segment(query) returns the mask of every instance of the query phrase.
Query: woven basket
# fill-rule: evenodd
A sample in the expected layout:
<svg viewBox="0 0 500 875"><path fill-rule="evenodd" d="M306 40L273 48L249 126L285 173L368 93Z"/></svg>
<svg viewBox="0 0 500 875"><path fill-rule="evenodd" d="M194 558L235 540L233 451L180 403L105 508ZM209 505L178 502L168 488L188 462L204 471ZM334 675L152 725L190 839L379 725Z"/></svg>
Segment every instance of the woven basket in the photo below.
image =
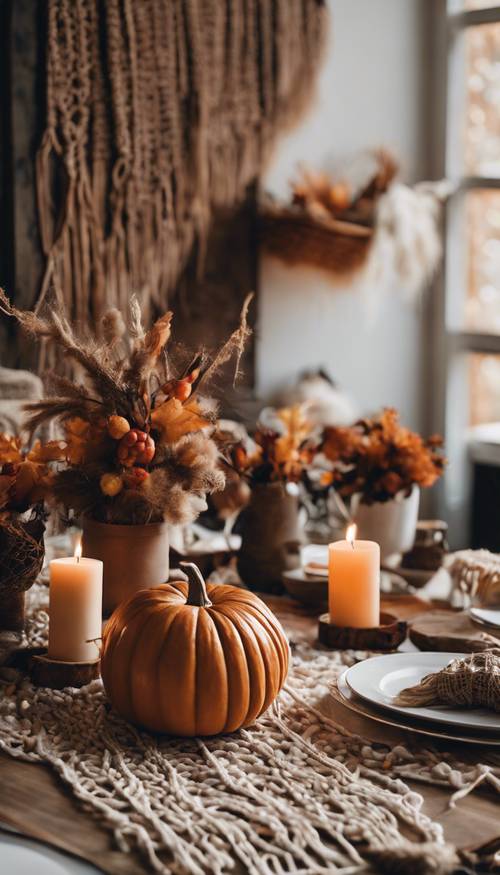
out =
<svg viewBox="0 0 500 875"><path fill-rule="evenodd" d="M0 520L0 631L21 631L24 627L24 613L25 593L34 583L42 568L44 557L44 534L45 528L42 518L38 517L26 522L15 520Z"/></svg>
<svg viewBox="0 0 500 875"><path fill-rule="evenodd" d="M321 269L341 278L361 268L366 261L373 237L373 229L360 224L332 219L317 219L300 210L291 208L265 208L260 215L260 240L263 250L279 258L284 262L293 266L301 264Z"/></svg>

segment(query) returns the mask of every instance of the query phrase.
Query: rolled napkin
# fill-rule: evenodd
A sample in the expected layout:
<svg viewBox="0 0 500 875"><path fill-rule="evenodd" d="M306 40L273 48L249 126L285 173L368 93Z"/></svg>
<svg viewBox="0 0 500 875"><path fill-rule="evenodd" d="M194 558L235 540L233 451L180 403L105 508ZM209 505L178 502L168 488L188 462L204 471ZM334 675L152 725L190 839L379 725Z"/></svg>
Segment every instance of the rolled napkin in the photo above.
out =
<svg viewBox="0 0 500 875"><path fill-rule="evenodd" d="M447 666L438 672L426 676L416 685L402 690L394 700L395 704L405 707L418 707L428 705L445 705L469 707L484 707L500 713L500 647L477 653L473 653L465 657L453 659Z"/></svg>

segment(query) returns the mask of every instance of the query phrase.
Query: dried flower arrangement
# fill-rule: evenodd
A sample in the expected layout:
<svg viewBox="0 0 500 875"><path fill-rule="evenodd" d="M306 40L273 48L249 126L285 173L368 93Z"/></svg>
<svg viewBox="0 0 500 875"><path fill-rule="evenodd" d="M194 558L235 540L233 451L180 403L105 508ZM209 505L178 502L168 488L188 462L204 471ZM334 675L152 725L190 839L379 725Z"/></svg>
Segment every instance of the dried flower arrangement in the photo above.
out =
<svg viewBox="0 0 500 875"><path fill-rule="evenodd" d="M355 273L357 283L373 296L373 290L380 286L382 290L394 286L412 295L420 291L436 270L441 254L441 238L439 226L440 202L449 194L450 188L447 183L423 183L410 187L395 181L398 168L395 158L383 148L367 155L370 167L364 181L356 186L348 180L353 168L347 167L345 174L337 177L303 168L299 179L291 183L291 202L282 204L267 196L261 208L261 235L263 248L289 265L305 264L326 271L332 280L344 281Z"/></svg>
<svg viewBox="0 0 500 875"><path fill-rule="evenodd" d="M389 501L401 492L408 494L414 484L430 488L443 473L446 463L442 448L443 444L442 437L435 435L426 439L399 424L399 415L395 409L389 408L373 418L361 420L351 427L329 427L325 429L321 450L333 466L330 476L330 483L342 497L349 497L356 493L361 494L361 500L366 504Z"/></svg>
<svg viewBox="0 0 500 875"><path fill-rule="evenodd" d="M398 165L391 153L383 148L374 153L375 169L368 182L357 191L348 181L342 179L336 180L326 173L312 171L305 167L301 167L301 177L292 184L292 204L304 211L314 218L326 221L337 219L373 228L376 220L376 207L379 197L386 192L398 172Z"/></svg>
<svg viewBox="0 0 500 875"><path fill-rule="evenodd" d="M53 474L51 463L61 457L61 443L54 441L43 445L37 440L31 449L25 446L21 437L0 433L0 557L0 629L22 630L24 619L24 593L34 582L41 570L44 556L44 510L43 503L52 486Z"/></svg>
<svg viewBox="0 0 500 875"><path fill-rule="evenodd" d="M253 436L254 442L251 448L239 441L231 449L231 462L237 472L248 479L251 485L277 482L288 483L298 483L303 477L305 470L311 463L318 448L314 433L314 426L307 420L303 405L298 404L276 411L277 429L269 428L259 425Z"/></svg>
<svg viewBox="0 0 500 875"><path fill-rule="evenodd" d="M17 320L23 329L36 338L49 340L60 348L68 359L83 372L83 382L78 383L56 374L48 375L54 395L28 405L27 427L32 434L42 423L57 422L64 430L64 454L52 476L50 491L56 503L76 513L105 523L142 524L166 520L173 523L190 522L205 506L205 495L223 488L224 478L218 465L218 448L210 435L217 415L213 403L201 394L221 366L236 354L236 374L244 344L250 332L246 321L250 295L245 302L239 326L213 358L202 352L174 371L173 356L166 352L171 333L172 312L167 312L146 332L143 327L140 308L136 298L132 298L128 327L119 311L113 309L103 316L100 338L78 338L63 313L55 308L47 318L14 308L0 290L0 309Z"/></svg>
<svg viewBox="0 0 500 875"><path fill-rule="evenodd" d="M291 205L275 204L269 197L263 205L261 227L263 248L291 265L305 263L325 270L342 277L365 264L372 241L378 199L387 190L397 171L397 164L388 152L381 150L376 155L376 167L373 176L357 192L345 179L336 179L327 174L302 167L299 179L291 183Z"/></svg>

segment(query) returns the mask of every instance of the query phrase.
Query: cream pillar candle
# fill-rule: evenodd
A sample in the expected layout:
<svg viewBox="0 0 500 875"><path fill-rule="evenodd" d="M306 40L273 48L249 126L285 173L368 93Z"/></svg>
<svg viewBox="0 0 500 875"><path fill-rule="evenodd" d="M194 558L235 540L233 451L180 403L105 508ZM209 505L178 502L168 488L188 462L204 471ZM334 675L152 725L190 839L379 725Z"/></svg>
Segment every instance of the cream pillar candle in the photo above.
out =
<svg viewBox="0 0 500 875"><path fill-rule="evenodd" d="M79 544L74 557L54 559L50 563L49 618L49 638L48 655L50 659L72 662L87 662L95 660L99 654L99 643L91 640L101 638L102 620L102 589L103 563L99 560L80 557L77 552L82 550Z"/></svg>
<svg viewBox="0 0 500 875"><path fill-rule="evenodd" d="M329 604L330 622L337 626L359 628L370 628L380 625L380 546L374 541L355 540L356 526L349 527L346 539L329 544Z"/></svg>

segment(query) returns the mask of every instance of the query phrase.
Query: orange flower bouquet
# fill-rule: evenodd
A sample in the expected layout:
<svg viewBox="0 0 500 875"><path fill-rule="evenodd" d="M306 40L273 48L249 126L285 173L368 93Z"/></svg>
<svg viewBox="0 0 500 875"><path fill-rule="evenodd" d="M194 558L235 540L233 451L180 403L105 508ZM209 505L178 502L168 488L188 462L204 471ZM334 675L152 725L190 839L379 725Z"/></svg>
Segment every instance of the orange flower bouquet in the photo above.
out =
<svg viewBox="0 0 500 875"><path fill-rule="evenodd" d="M276 410L276 427L272 428L259 425L254 434L254 442L251 448L239 441L231 450L231 460L234 468L253 485L271 483L298 483L303 479L305 472L312 462L317 449L317 441L314 434L314 426L308 421L303 405L297 404L287 408Z"/></svg>
<svg viewBox="0 0 500 875"><path fill-rule="evenodd" d="M443 473L446 464L442 438L436 435L426 439L400 424L397 410L389 408L374 418L361 420L351 427L328 427L325 431L321 449L333 466L330 476L330 482L343 498L359 494L363 503L387 502L400 493L409 494L413 486L431 487Z"/></svg>
<svg viewBox="0 0 500 875"><path fill-rule="evenodd" d="M76 514L82 521L84 555L104 560L104 606L106 613L138 589L155 585L169 579L169 525L191 522L206 506L206 495L221 489L225 479L219 465L219 450L212 436L216 420L216 406L204 395L211 379L234 353L238 364L248 334L247 313L250 298L246 299L239 326L220 350L210 357L203 349L193 356L169 345L173 314L167 311L147 331L143 326L139 303L132 297L128 324L115 308L105 313L95 337L79 337L57 306L46 318L14 308L4 294L0 292L0 308L32 336L53 343L74 366L82 381L75 381L54 373L48 375L52 391L48 398L27 405L27 428L32 434L39 426L53 422L62 431L64 451L51 479L50 496L55 504Z"/></svg>
<svg viewBox="0 0 500 875"><path fill-rule="evenodd" d="M161 522L182 523L192 520L204 505L204 496L223 487L223 479L218 466L218 449L211 436L216 419L214 403L203 396L211 377L235 353L240 354L249 330L246 323L247 300L239 327L214 358L201 351L176 365L168 351L173 313L168 311L148 330L144 330L139 304L132 298L128 327L119 311L111 310L104 315L98 337L87 339L78 338L64 315L56 311L47 319L14 308L4 294L0 292L0 308L16 318L24 330L37 338L45 338L58 346L83 374L83 382L75 382L54 373L47 375L52 391L49 397L27 405L27 428L32 433L41 425L56 421L63 433L63 452L58 457L63 461L52 476L50 492L56 503L100 522L129 525ZM28 455L24 465L32 465Z"/></svg>
<svg viewBox="0 0 500 875"><path fill-rule="evenodd" d="M435 436L425 439L400 424L398 413L393 409L387 409L374 418L362 420L349 428L329 428L325 430L322 451L332 466L328 476L336 494L344 498L351 498L350 513L358 528L358 537L377 541L380 545L382 558L405 552L413 547L418 516L420 487L431 487L443 472L446 464L441 437Z"/></svg>
<svg viewBox="0 0 500 875"><path fill-rule="evenodd" d="M308 421L302 404L276 411L276 427L268 428L260 425L254 435L255 445L250 449L239 443L233 450L232 456L234 465L241 475L247 477L251 488L250 502L240 515L238 525L243 540L238 557L238 570L242 579L250 588L278 592L283 588L281 579L283 571L297 566L300 562L299 545L302 537L299 523L298 508L299 483L303 481L317 451L317 441L312 424Z"/></svg>

